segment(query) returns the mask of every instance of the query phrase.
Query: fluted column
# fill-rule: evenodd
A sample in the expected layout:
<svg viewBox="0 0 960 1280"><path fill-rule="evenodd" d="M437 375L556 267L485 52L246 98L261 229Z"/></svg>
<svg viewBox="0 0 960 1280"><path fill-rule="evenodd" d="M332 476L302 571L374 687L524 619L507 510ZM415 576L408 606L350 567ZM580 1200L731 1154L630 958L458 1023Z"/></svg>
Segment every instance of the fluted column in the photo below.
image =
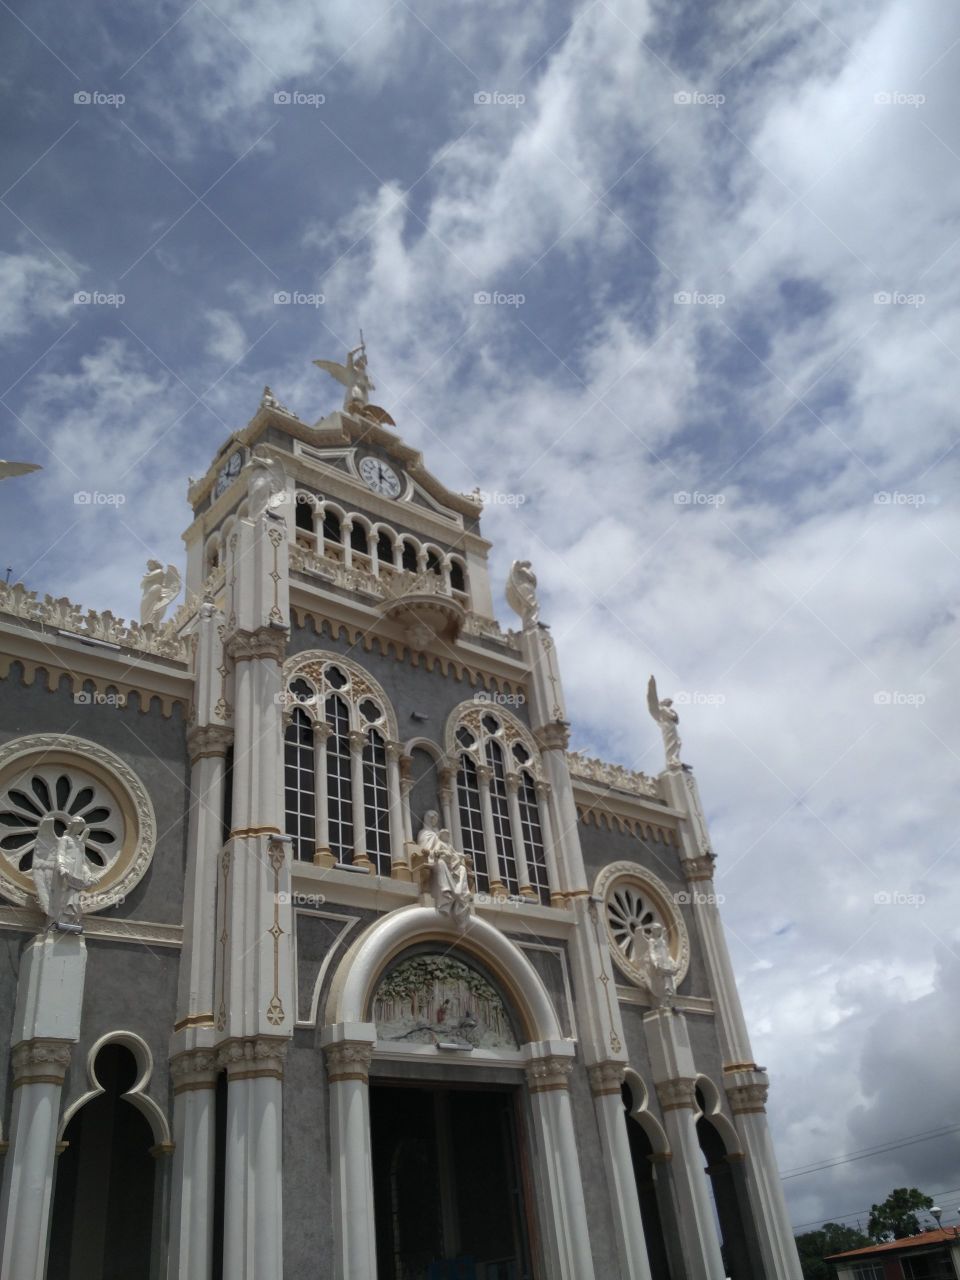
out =
<svg viewBox="0 0 960 1280"><path fill-rule="evenodd" d="M511 772L506 775L506 785L512 837L517 868L519 893L524 897L538 901L538 893L531 887L519 801L519 776Z"/></svg>
<svg viewBox="0 0 960 1280"><path fill-rule="evenodd" d="M171 1058L170 1067L174 1097L174 1156L172 1186L170 1242L167 1271L168 1280L178 1280L188 1276L193 1280L206 1280L211 1275L213 1240L213 1196L215 1172L215 1119L217 1067L217 1054L214 1049L184 1051Z"/></svg>
<svg viewBox="0 0 960 1280"><path fill-rule="evenodd" d="M403 816L403 801L400 771L400 762L403 751L402 744L389 741L386 746L387 781L391 856L391 877L406 882L412 881L412 872L405 855L405 836Z"/></svg>
<svg viewBox="0 0 960 1280"><path fill-rule="evenodd" d="M369 1068L376 1039L376 1029L370 1024L342 1024L324 1028L321 1039L326 1061L330 1100L330 1139L332 1179L332 1214L334 1234L333 1280L377 1280L369 1094Z"/></svg>
<svg viewBox="0 0 960 1280"><path fill-rule="evenodd" d="M548 1274L552 1280L594 1280L594 1271L568 1082L574 1063L571 1042L545 1042L526 1046L528 1058L526 1071L539 1164L545 1186L547 1221L543 1235Z"/></svg>
<svg viewBox="0 0 960 1280"><path fill-rule="evenodd" d="M504 883L495 834L490 787L492 771L488 765L477 765L477 772L480 796L480 802L490 895L505 895L507 891Z"/></svg>
<svg viewBox="0 0 960 1280"><path fill-rule="evenodd" d="M591 1066L588 1071L600 1135L608 1189L611 1197L615 1241L623 1280L652 1280L644 1235L635 1175L626 1124L621 1089L624 1073L623 1061L607 1060Z"/></svg>
<svg viewBox="0 0 960 1280"><path fill-rule="evenodd" d="M366 840L366 819L364 799L363 750L367 740L367 734L361 730L351 730L349 737L351 752L351 786L354 852L353 865L374 871L373 864L367 855Z"/></svg>
<svg viewBox="0 0 960 1280"><path fill-rule="evenodd" d="M330 848L329 837L328 762L328 740L332 731L329 723L325 720L315 720L313 726L316 806L316 848L313 860L316 865L329 866L334 865L335 859Z"/></svg>

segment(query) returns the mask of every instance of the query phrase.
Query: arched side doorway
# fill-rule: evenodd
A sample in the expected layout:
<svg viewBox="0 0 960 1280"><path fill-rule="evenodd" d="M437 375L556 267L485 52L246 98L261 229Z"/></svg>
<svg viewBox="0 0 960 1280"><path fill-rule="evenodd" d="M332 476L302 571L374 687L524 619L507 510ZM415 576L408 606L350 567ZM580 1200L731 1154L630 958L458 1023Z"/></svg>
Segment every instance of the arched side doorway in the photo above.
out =
<svg viewBox="0 0 960 1280"><path fill-rule="evenodd" d="M676 1211L669 1176L670 1149L666 1136L658 1120L648 1111L648 1093L640 1076L633 1070L627 1069L621 1091L625 1110L624 1114L651 1276L651 1280L683 1280L684 1272L678 1232Z"/></svg>
<svg viewBox="0 0 960 1280"><path fill-rule="evenodd" d="M126 1033L97 1042L87 1059L91 1090L72 1107L65 1118L57 1164L46 1280L122 1280L134 1274L149 1280L159 1274L157 1224L162 1168L156 1160L157 1149L169 1149L169 1134L162 1111L142 1093L152 1066L148 1048L139 1038Z"/></svg>
<svg viewBox="0 0 960 1280"><path fill-rule="evenodd" d="M697 1084L696 1101L700 1112L696 1126L698 1140L705 1159L720 1231L722 1252L729 1280L764 1280L765 1275L749 1202L743 1155L735 1130L730 1122L722 1113L719 1092L708 1077L700 1077Z"/></svg>
<svg viewBox="0 0 960 1280"><path fill-rule="evenodd" d="M462 932L431 907L409 907L384 916L357 939L339 964L327 1001L322 1034L329 1088L336 1280L373 1280L378 1275L429 1280L462 1280L477 1275L516 1280L532 1275L534 1253L543 1256L541 1271L553 1280L594 1280L568 1080L575 1056L575 1044L562 1038L558 1017L543 983L520 948L488 922L472 916ZM537 1185L535 1196L524 1185L524 1162ZM407 1196L409 1179L420 1178L420 1196Z"/></svg>

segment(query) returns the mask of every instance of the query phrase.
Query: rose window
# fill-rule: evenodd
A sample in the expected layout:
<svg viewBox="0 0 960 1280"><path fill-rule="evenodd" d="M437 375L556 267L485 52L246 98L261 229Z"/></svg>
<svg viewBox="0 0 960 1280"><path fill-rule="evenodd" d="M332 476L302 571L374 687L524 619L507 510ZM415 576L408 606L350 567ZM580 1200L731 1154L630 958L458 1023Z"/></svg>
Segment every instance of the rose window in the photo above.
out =
<svg viewBox="0 0 960 1280"><path fill-rule="evenodd" d="M124 842L124 818L116 801L96 778L72 767L68 771L61 765L37 764L10 781L0 793L0 851L8 865L20 872L30 874L40 825L47 816L53 817L53 829L56 836L63 836L71 819L79 818L88 832L85 842L85 856L88 867L99 879L116 861Z"/></svg>
<svg viewBox="0 0 960 1280"><path fill-rule="evenodd" d="M614 944L628 962L635 964L644 956L643 929L653 923L662 923L646 896L638 887L628 882L622 882L613 888L606 904L607 923Z"/></svg>

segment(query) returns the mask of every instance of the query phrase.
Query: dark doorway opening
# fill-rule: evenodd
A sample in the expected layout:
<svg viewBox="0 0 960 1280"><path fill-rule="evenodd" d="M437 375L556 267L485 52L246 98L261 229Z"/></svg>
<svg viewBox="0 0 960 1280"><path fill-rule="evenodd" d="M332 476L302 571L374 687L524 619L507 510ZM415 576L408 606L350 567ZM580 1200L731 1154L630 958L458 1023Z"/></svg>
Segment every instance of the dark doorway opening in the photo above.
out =
<svg viewBox="0 0 960 1280"><path fill-rule="evenodd" d="M85 1105L70 1121L63 1136L67 1145L58 1159L47 1273L48 1280L125 1280L132 1276L148 1278L151 1274L155 1174L156 1164L150 1153L154 1140L149 1123L139 1111L121 1096L136 1083L138 1068L133 1053L122 1044L108 1043L98 1052L94 1070L105 1092Z"/></svg>
<svg viewBox="0 0 960 1280"><path fill-rule="evenodd" d="M378 1280L532 1280L526 1206L519 1152L516 1090L431 1087L372 1086L370 1101Z"/></svg>

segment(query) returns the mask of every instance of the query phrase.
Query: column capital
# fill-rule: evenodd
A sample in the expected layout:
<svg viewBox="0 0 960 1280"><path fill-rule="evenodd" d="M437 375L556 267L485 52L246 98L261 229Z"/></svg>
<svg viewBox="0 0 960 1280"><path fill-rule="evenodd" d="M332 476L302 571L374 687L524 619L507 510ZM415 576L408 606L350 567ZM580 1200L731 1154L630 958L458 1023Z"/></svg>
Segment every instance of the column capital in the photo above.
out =
<svg viewBox="0 0 960 1280"><path fill-rule="evenodd" d="M493 775L493 771L491 767L485 764L477 764L476 769L478 780L481 784L489 784Z"/></svg>
<svg viewBox="0 0 960 1280"><path fill-rule="evenodd" d="M712 880L716 861L716 854L708 853L695 857L682 859L681 866L686 879L689 883Z"/></svg>
<svg viewBox="0 0 960 1280"><path fill-rule="evenodd" d="M185 1092L215 1088L219 1066L217 1049L197 1049L184 1051L171 1057L169 1065L174 1095Z"/></svg>
<svg viewBox="0 0 960 1280"><path fill-rule="evenodd" d="M550 798L553 792L552 785L546 779L534 778L534 785L536 793L539 800Z"/></svg>
<svg viewBox="0 0 960 1280"><path fill-rule="evenodd" d="M665 1112L684 1109L696 1110L696 1079L691 1077L678 1077L673 1079L657 1082L656 1089L661 1108Z"/></svg>
<svg viewBox="0 0 960 1280"><path fill-rule="evenodd" d="M389 763L399 764L403 756L403 743L392 741L387 741L385 747L386 757Z"/></svg>
<svg viewBox="0 0 960 1280"><path fill-rule="evenodd" d="M734 1115L753 1114L761 1114L765 1112L769 1089L768 1082L754 1082L750 1083L727 1086L725 1091L730 1102L731 1109Z"/></svg>
<svg viewBox="0 0 960 1280"><path fill-rule="evenodd" d="M191 763L195 763L199 759L207 757L223 758L233 741L234 733L232 727L212 724L195 725L187 731L187 745Z"/></svg>
<svg viewBox="0 0 960 1280"><path fill-rule="evenodd" d="M567 1056L550 1055L530 1061L525 1068L530 1093L535 1093L562 1090L567 1091L569 1078L574 1066L574 1059Z"/></svg>
<svg viewBox="0 0 960 1280"><path fill-rule="evenodd" d="M51 1038L35 1038L18 1044L12 1048L13 1090L25 1085L48 1084L62 1086L71 1060L73 1042Z"/></svg>
<svg viewBox="0 0 960 1280"><path fill-rule="evenodd" d="M519 791L520 781L519 774L511 771L505 774L505 784L508 795L517 795Z"/></svg>
<svg viewBox="0 0 960 1280"><path fill-rule="evenodd" d="M287 641L287 631L281 627L265 626L252 631L236 631L225 641L225 652L236 662L260 659L272 659L281 665L285 657Z"/></svg>
<svg viewBox="0 0 960 1280"><path fill-rule="evenodd" d="M353 751L362 752L367 742L368 737L367 731L354 729L350 731L349 736L350 746Z"/></svg>
<svg viewBox="0 0 960 1280"><path fill-rule="evenodd" d="M555 720L533 729L535 739L542 750L568 750L570 738L570 726L565 720Z"/></svg>
<svg viewBox="0 0 960 1280"><path fill-rule="evenodd" d="M340 1041L323 1046L326 1057L328 1080L331 1084L343 1081L356 1080L368 1084L369 1070L374 1048L373 1044L367 1041Z"/></svg>
<svg viewBox="0 0 960 1280"><path fill-rule="evenodd" d="M438 769L437 774L441 789L451 794L456 781L457 771L456 767L449 765L445 765Z"/></svg>
<svg viewBox="0 0 960 1280"><path fill-rule="evenodd" d="M587 1068L592 1092L595 1097L606 1095L615 1095L620 1098L626 1063L621 1061L604 1060Z"/></svg>
<svg viewBox="0 0 960 1280"><path fill-rule="evenodd" d="M331 735L333 731L332 725L327 721L323 719L315 719L312 725L314 739L320 739L324 744Z"/></svg>
<svg viewBox="0 0 960 1280"><path fill-rule="evenodd" d="M217 1066L227 1071L229 1081L259 1078L283 1078L283 1070L288 1044L287 1040L268 1037L233 1038L218 1045Z"/></svg>
<svg viewBox="0 0 960 1280"><path fill-rule="evenodd" d="M413 761L412 756L405 754L401 754L399 761L401 784L407 787L411 785L413 781Z"/></svg>

